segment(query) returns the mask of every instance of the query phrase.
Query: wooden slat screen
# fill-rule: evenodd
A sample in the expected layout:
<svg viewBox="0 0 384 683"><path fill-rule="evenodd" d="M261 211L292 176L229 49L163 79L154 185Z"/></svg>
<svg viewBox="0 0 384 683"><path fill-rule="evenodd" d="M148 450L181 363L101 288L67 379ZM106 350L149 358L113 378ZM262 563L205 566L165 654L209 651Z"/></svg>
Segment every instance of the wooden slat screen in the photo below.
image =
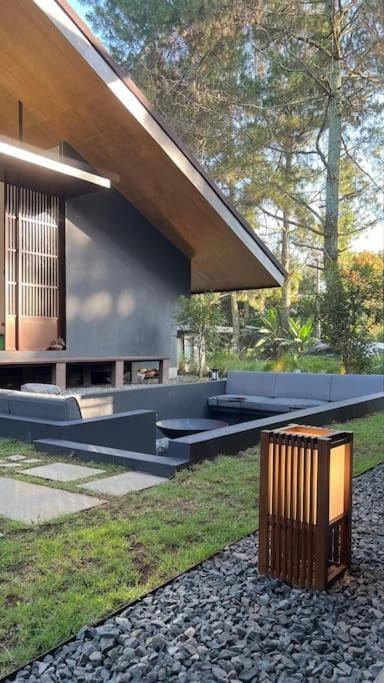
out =
<svg viewBox="0 0 384 683"><path fill-rule="evenodd" d="M58 197L11 185L6 185L5 222L7 252L6 275L6 299L7 315L14 316L45 318L58 318L59 314L59 214L60 206Z"/></svg>

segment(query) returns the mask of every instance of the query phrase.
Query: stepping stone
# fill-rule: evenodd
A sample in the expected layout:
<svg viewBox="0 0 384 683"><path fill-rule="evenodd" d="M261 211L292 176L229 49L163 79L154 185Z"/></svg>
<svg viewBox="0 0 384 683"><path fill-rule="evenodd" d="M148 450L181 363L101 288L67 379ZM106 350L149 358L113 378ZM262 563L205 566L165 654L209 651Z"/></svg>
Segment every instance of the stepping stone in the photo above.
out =
<svg viewBox="0 0 384 683"><path fill-rule="evenodd" d="M41 485L37 485L3 477L0 477L0 515L15 521L26 523L38 523L57 518L63 515L74 513L100 505L107 502L95 497L64 491Z"/></svg>
<svg viewBox="0 0 384 683"><path fill-rule="evenodd" d="M27 464L32 464L36 463L41 462L41 458L28 458L19 464L23 466Z"/></svg>
<svg viewBox="0 0 384 683"><path fill-rule="evenodd" d="M26 459L26 456L21 456L23 455L14 454L16 455L9 456L8 455L7 460L14 462L17 462L22 461Z"/></svg>
<svg viewBox="0 0 384 683"><path fill-rule="evenodd" d="M39 466L23 470L23 474L39 477L50 480L65 482L72 481L103 473L105 470L59 462L50 464Z"/></svg>
<svg viewBox="0 0 384 683"><path fill-rule="evenodd" d="M0 461L0 467L5 468L17 468L22 466L24 464L22 463L11 463Z"/></svg>
<svg viewBox="0 0 384 683"><path fill-rule="evenodd" d="M168 478L158 477L150 474L139 472L126 472L121 474L99 479L95 481L78 485L84 488L99 493L120 496L124 495L130 492L142 490L165 482Z"/></svg>

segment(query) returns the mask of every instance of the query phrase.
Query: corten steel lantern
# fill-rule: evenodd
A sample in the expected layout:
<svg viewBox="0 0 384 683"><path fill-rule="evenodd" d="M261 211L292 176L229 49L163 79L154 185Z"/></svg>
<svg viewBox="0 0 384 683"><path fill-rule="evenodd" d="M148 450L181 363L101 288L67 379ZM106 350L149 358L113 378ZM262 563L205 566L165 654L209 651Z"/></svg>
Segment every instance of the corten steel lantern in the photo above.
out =
<svg viewBox="0 0 384 683"><path fill-rule="evenodd" d="M259 572L305 588L324 589L350 566L351 539L352 469L353 435L349 432L333 431L329 429L292 424L280 429L261 432L260 509L259 530Z"/></svg>

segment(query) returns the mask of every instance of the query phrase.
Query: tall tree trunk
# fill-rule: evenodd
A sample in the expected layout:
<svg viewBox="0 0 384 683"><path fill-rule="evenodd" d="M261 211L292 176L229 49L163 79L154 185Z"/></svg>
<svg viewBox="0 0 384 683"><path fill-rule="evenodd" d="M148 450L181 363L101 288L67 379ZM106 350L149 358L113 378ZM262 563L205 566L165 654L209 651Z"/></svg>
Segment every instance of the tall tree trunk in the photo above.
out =
<svg viewBox="0 0 384 683"><path fill-rule="evenodd" d="M290 211L286 206L283 210L283 226L281 252L281 263L287 274L286 278L282 287L281 314L281 321L284 329L288 329L288 320L290 311L291 297L290 266ZM289 184L291 179L292 161L292 153L288 151L285 155L285 168L284 172L286 184Z"/></svg>
<svg viewBox="0 0 384 683"><path fill-rule="evenodd" d="M337 0L327 0L326 4L332 37L332 56L330 60L329 86L330 90L328 109L328 138L325 217L324 248L324 259L325 277L332 266L338 263L338 242L339 196L341 148L342 138L342 124L340 108L341 75L340 12L337 8Z"/></svg>
<svg viewBox="0 0 384 683"><path fill-rule="evenodd" d="M231 292L231 312L233 332L232 339L232 352L238 354L240 350L240 325L239 314L238 301L236 292Z"/></svg>

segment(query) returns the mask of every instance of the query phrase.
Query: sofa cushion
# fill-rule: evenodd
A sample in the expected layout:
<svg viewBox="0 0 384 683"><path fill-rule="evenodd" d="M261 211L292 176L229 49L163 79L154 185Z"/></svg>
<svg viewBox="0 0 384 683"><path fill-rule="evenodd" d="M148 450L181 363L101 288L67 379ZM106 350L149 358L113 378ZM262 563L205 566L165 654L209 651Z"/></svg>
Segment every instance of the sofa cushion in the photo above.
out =
<svg viewBox="0 0 384 683"><path fill-rule="evenodd" d="M227 386L226 391L228 394L247 395L273 397L274 393L276 377L276 373L245 371L233 371L228 373Z"/></svg>
<svg viewBox="0 0 384 683"><path fill-rule="evenodd" d="M283 413L291 411L314 407L328 403L324 401L307 399L303 399L291 397L278 397L280 398L267 399L255 401L247 400L244 405L244 409L252 409L259 412L278 413Z"/></svg>
<svg viewBox="0 0 384 683"><path fill-rule="evenodd" d="M60 387L54 384L40 383L28 383L21 385L20 392L55 395L61 395L62 392Z"/></svg>
<svg viewBox="0 0 384 683"><path fill-rule="evenodd" d="M229 408L233 407L234 410L241 409L244 405L246 401L251 396L243 394L224 394L220 395L214 396L208 398L208 405L212 407L224 407ZM264 400L264 397L254 397L263 400Z"/></svg>
<svg viewBox="0 0 384 683"><path fill-rule="evenodd" d="M15 392L9 391L11 390L0 389L0 414L9 414L9 397Z"/></svg>
<svg viewBox="0 0 384 683"><path fill-rule="evenodd" d="M384 375L362 375L353 374L349 375L334 375L332 376L330 400L335 401L341 401L366 395L384 392Z"/></svg>
<svg viewBox="0 0 384 683"><path fill-rule="evenodd" d="M274 398L286 397L293 398L300 398L313 400L326 401L330 401L331 381L332 375L320 373L283 373L277 374L275 388Z"/></svg>
<svg viewBox="0 0 384 683"><path fill-rule="evenodd" d="M28 417L46 420L60 421L63 420L76 420L81 419L81 414L79 406L75 397L68 396L64 397L45 395L30 394L15 391L10 393L9 402L9 414L20 417Z"/></svg>

